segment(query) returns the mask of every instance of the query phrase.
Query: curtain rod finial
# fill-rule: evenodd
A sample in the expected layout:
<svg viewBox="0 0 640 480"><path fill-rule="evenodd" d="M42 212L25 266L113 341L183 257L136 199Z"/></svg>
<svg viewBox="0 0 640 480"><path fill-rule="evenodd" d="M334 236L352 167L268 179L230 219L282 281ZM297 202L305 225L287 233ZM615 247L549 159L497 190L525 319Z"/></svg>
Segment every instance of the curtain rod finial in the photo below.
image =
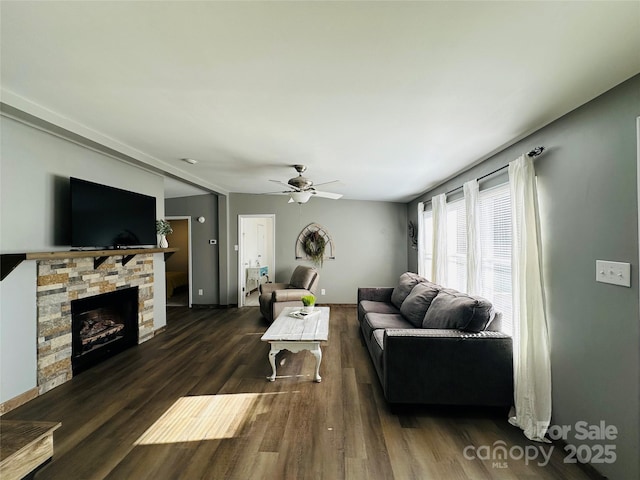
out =
<svg viewBox="0 0 640 480"><path fill-rule="evenodd" d="M538 156L544 151L545 147L541 146L537 147L536 147L527 154L528 156L533 158Z"/></svg>

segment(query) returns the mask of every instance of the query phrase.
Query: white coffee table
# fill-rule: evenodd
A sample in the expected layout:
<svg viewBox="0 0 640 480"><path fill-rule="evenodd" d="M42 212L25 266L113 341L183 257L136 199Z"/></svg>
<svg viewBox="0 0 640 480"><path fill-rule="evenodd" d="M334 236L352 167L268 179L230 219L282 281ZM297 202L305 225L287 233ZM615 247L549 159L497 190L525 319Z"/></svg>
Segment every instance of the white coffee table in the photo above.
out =
<svg viewBox="0 0 640 480"><path fill-rule="evenodd" d="M270 342L271 348L269 354L269 360L272 367L272 375L266 378L270 381L275 381L276 375L276 367L275 356L282 350L288 350L294 353L309 349L316 359L316 365L314 381L320 383L319 369L322 358L320 342L328 340L330 307L314 307L319 313L314 315L310 318L300 319L289 316L291 312L298 311L301 307L285 307L281 313L267 330L260 340Z"/></svg>

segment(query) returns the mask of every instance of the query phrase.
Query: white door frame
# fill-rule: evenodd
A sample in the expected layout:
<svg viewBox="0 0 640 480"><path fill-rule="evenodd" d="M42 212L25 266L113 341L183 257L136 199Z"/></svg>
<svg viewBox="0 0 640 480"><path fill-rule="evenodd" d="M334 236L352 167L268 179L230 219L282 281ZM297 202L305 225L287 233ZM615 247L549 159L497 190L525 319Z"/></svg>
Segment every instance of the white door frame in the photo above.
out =
<svg viewBox="0 0 640 480"><path fill-rule="evenodd" d="M638 219L638 242L639 256L640 254L640 115L636 119L637 148L637 197ZM639 299L640 301L640 294Z"/></svg>
<svg viewBox="0 0 640 480"><path fill-rule="evenodd" d="M242 220L246 218L272 218L272 257L271 255L273 265L268 265L269 269L269 279L271 282L275 282L276 245L276 214L242 214L244 215L238 215L238 263L237 267L238 275L238 307L243 307L244 305L245 299L243 286L245 281L244 274L244 261L243 254L244 242L243 235Z"/></svg>
<svg viewBox="0 0 640 480"><path fill-rule="evenodd" d="M188 307L192 309L193 287L193 267L192 254L193 250L192 245L192 233L191 216L165 216L165 220L187 220L188 236L188 269L189 267L188 276L189 280L188 291ZM165 264L165 271L166 269L166 262Z"/></svg>

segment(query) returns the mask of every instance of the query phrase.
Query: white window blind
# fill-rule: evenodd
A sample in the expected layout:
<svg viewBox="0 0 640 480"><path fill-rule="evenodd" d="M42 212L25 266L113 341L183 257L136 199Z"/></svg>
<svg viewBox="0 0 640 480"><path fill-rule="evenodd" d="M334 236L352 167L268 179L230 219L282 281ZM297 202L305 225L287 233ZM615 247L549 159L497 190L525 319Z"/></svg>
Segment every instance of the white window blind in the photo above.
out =
<svg viewBox="0 0 640 480"><path fill-rule="evenodd" d="M481 269L482 286L481 295L492 302L497 310L502 311L502 330L509 334L513 334L512 307L511 252L512 246L511 202L508 183L479 192L480 206L480 232L482 256Z"/></svg>
<svg viewBox="0 0 640 480"><path fill-rule="evenodd" d="M431 277L433 257L433 213L430 209L429 211L424 211L423 216L423 223L424 231L420 233L423 237L424 241L424 265L427 278Z"/></svg>
<svg viewBox="0 0 640 480"><path fill-rule="evenodd" d="M463 292L467 290L466 286L467 266L466 268L467 256L467 232L466 209L464 198L447 203L447 281L446 286Z"/></svg>

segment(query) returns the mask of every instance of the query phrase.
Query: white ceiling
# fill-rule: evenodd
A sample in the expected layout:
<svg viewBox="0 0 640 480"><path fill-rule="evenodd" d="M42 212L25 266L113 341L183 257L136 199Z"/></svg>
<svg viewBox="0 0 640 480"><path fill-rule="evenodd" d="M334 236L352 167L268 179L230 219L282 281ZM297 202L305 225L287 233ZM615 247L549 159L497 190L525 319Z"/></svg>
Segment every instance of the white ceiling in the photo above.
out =
<svg viewBox="0 0 640 480"><path fill-rule="evenodd" d="M269 179L286 180L296 174L290 164L308 164L306 176L318 183L337 179L341 182L323 188L351 199L405 201L640 72L640 2L626 2L16 2L1 1L1 71L2 101L193 183L218 192L262 193L275 190ZM189 166L180 158L198 159L197 165Z"/></svg>

